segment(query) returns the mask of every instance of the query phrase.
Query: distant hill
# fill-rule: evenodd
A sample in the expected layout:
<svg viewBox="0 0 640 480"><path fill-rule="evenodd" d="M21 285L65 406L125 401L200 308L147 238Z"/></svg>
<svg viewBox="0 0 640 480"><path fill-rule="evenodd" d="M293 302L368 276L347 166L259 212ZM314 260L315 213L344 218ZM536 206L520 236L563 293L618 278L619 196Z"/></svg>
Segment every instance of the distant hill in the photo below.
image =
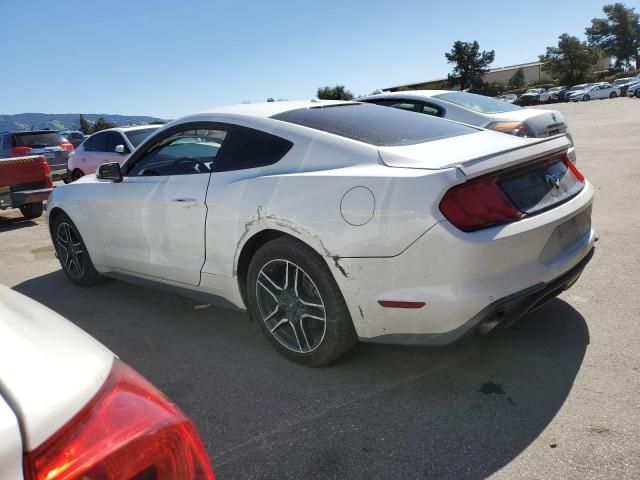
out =
<svg viewBox="0 0 640 480"><path fill-rule="evenodd" d="M23 131L35 129L42 129L46 128L60 130L68 129L75 130L79 128L79 113L65 114L23 113L22 114L8 115L0 114L0 131ZM113 122L118 126L147 124L154 121L159 121L160 119L148 116L136 116L101 114L83 114L86 119L91 122L95 122L99 117L103 117L107 120Z"/></svg>

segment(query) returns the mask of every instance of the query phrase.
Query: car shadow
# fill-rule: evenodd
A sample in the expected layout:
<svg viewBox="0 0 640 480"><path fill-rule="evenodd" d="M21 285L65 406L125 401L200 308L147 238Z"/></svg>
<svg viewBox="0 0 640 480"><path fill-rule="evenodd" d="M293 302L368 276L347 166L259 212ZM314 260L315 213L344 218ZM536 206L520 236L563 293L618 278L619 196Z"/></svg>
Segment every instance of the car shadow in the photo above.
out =
<svg viewBox="0 0 640 480"><path fill-rule="evenodd" d="M29 227L37 225L35 221L26 219L22 217L14 218L0 216L0 232L6 232L22 228Z"/></svg>
<svg viewBox="0 0 640 480"><path fill-rule="evenodd" d="M217 478L485 478L509 463L541 436L551 446L558 441L544 430L565 402L582 363L589 340L589 329L582 315L562 300L556 300L508 329L498 330L486 336L473 335L447 347L429 348L361 344L333 366L316 370L293 364L275 353L259 332L259 328L243 314L213 307L207 308L189 300L149 288L110 280L88 290L71 285L59 271L18 284L15 289L46 305L87 331L162 389L194 420L211 456Z"/></svg>

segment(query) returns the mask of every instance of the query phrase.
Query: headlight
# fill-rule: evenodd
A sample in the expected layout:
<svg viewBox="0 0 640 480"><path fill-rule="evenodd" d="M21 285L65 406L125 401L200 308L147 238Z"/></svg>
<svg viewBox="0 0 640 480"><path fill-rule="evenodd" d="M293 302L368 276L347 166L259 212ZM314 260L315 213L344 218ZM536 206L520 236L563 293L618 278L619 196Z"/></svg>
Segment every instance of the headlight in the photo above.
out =
<svg viewBox="0 0 640 480"><path fill-rule="evenodd" d="M534 137L533 133L527 125L523 122L503 122L494 122L486 126L486 128L497 131L521 137Z"/></svg>

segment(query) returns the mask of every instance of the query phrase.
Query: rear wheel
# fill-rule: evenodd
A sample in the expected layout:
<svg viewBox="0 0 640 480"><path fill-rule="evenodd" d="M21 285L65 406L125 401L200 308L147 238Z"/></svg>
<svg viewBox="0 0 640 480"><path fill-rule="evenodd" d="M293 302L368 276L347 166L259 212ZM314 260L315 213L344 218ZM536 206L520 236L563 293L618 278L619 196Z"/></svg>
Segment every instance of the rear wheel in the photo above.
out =
<svg viewBox="0 0 640 480"><path fill-rule="evenodd" d="M71 175L71 180L72 182L75 181L84 176L84 172L83 171L79 169L74 169Z"/></svg>
<svg viewBox="0 0 640 480"><path fill-rule="evenodd" d="M292 361L314 367L325 366L336 360L355 345L357 337L346 303L325 261L308 246L290 237L281 237L267 243L257 251L250 263L248 275L247 294L250 313L259 323L265 335L278 352Z"/></svg>
<svg viewBox="0 0 640 480"><path fill-rule="evenodd" d="M77 285L84 286L89 286L98 283L102 278L95 268L90 258L89 253L77 228L68 216L64 213L60 213L55 219L52 231L56 252L62 268L68 279Z"/></svg>
<svg viewBox="0 0 640 480"><path fill-rule="evenodd" d="M588 101L590 100L590 96L588 95L584 95L583 97L583 101Z"/></svg>
<svg viewBox="0 0 640 480"><path fill-rule="evenodd" d="M42 214L44 209L43 206L43 202L38 202L36 203L30 203L19 207L20 210L25 219L34 219L40 217Z"/></svg>
<svg viewBox="0 0 640 480"><path fill-rule="evenodd" d="M617 93L615 92L611 92L609 96L609 98L615 98L617 97Z"/></svg>
<svg viewBox="0 0 640 480"><path fill-rule="evenodd" d="M634 92L636 98L640 98L640 89L635 90L635 94Z"/></svg>

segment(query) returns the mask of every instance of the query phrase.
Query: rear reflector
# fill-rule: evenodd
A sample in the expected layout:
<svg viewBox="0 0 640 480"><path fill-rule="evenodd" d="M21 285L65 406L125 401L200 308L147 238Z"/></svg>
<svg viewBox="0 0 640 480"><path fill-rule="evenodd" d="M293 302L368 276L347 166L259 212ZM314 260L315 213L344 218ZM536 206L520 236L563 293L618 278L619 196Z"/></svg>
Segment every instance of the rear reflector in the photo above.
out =
<svg viewBox="0 0 640 480"><path fill-rule="evenodd" d="M515 208L511 202L496 183L497 177L491 177L465 183L452 188L444 196L440 203L440 210L452 224L464 231L470 231L514 220L523 216L522 212Z"/></svg>
<svg viewBox="0 0 640 480"><path fill-rule="evenodd" d="M424 307L426 302L400 301L381 300L377 302L383 307L390 308L418 309Z"/></svg>
<svg viewBox="0 0 640 480"><path fill-rule="evenodd" d="M70 422L34 451L26 454L24 458L24 471L26 480L53 480L92 479L109 480L142 479L166 480L175 479L193 480L197 479L210 480L214 478L205 449L191 421L159 391L134 371L119 360L115 360L112 370L104 385L96 395Z"/></svg>
<svg viewBox="0 0 640 480"><path fill-rule="evenodd" d="M19 147L13 147L10 151L10 156L14 157L30 155L32 151L32 147L21 146L17 146Z"/></svg>

